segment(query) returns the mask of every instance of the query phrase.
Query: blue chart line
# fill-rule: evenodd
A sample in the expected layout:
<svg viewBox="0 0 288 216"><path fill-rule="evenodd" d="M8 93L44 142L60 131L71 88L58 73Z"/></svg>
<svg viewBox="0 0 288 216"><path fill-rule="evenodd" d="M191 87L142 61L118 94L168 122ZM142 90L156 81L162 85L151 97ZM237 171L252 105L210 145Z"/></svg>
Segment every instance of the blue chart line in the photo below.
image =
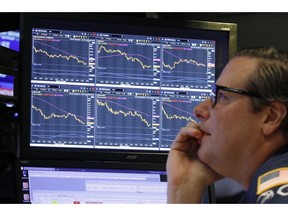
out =
<svg viewBox="0 0 288 216"><path fill-rule="evenodd" d="M153 83L153 47L149 45L120 44L108 45L102 45L100 44L98 49L97 62L97 80L104 82L114 82L112 83L122 82L135 83L140 82L149 83Z"/></svg>
<svg viewBox="0 0 288 216"><path fill-rule="evenodd" d="M112 143L113 145L128 144L138 145L143 144L151 144L152 131L152 127L151 123L152 119L152 101L148 99L136 99L133 97L109 97L98 98L96 102L97 109L96 107L98 117L95 123L96 131L97 143Z"/></svg>
<svg viewBox="0 0 288 216"><path fill-rule="evenodd" d="M163 129L161 135L161 146L170 146L175 137L181 128L187 124L187 122L192 121L196 122L195 121L196 118L194 114L193 115L193 110L196 104L196 103L190 100L183 100L176 99L172 100L163 100L162 111L162 126L161 128Z"/></svg>
<svg viewBox="0 0 288 216"><path fill-rule="evenodd" d="M39 78L54 79L88 79L89 67L88 63L89 63L88 55L89 53L89 46L88 42L80 41L71 41L67 40L57 41L41 41L34 40L33 49L33 77Z"/></svg>
<svg viewBox="0 0 288 216"><path fill-rule="evenodd" d="M32 114L31 139L36 140L40 142L56 142L67 143L72 142L76 143L83 142L87 141L87 129L86 120L87 118L85 113L87 106L86 98L85 96L56 95L51 95L45 94L45 96L41 95L34 95L32 99L33 103L31 109Z"/></svg>
<svg viewBox="0 0 288 216"><path fill-rule="evenodd" d="M163 84L166 85L174 84L177 85L207 85L207 51L200 49L183 48L181 49L164 49L162 66L163 68Z"/></svg>

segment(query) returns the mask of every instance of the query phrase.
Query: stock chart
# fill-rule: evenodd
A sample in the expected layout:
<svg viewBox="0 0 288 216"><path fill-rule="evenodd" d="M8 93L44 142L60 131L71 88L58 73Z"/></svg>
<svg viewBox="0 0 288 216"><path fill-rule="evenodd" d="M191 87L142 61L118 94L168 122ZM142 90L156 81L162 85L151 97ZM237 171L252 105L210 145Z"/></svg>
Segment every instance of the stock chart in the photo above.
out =
<svg viewBox="0 0 288 216"><path fill-rule="evenodd" d="M120 35L104 34L86 33L74 31L61 31L56 34L48 30L44 36L38 33L33 36L31 87L32 92L31 99L31 143L36 146L41 145L51 146L56 145L69 147L73 146L89 148L116 148L159 150L168 150L179 129L191 121L198 121L193 114L193 110L196 105L207 98L215 77L215 46L208 41L191 40L185 43L181 43L176 39L171 39L167 42L162 38L145 37L136 35Z"/></svg>

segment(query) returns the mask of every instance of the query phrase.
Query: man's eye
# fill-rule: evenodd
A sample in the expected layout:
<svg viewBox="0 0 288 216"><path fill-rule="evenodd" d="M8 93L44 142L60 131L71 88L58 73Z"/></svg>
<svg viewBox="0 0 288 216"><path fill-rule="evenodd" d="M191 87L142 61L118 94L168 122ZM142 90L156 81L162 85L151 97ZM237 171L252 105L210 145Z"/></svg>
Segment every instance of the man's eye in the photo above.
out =
<svg viewBox="0 0 288 216"><path fill-rule="evenodd" d="M219 91L217 96L217 100L227 100L227 97L224 93Z"/></svg>

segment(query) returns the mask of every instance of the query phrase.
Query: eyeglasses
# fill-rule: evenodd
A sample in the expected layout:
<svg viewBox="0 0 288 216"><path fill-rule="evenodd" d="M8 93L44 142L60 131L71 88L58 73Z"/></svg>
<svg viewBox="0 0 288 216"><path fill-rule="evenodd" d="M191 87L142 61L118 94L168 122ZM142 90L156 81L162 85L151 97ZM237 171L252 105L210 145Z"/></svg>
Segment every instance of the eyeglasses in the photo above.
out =
<svg viewBox="0 0 288 216"><path fill-rule="evenodd" d="M250 92L246 90L244 90L233 88L228 87L219 85L214 85L210 94L211 102L211 106L214 107L217 103L217 101L218 91L221 90L235 93L245 95L252 97L260 97L260 95L259 94L254 92Z"/></svg>

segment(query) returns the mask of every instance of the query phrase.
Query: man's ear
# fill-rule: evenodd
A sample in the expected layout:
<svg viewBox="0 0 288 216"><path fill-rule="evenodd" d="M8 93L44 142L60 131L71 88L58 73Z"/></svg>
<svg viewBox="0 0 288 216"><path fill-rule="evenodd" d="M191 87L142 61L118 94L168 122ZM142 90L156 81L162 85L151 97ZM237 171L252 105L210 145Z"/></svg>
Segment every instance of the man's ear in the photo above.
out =
<svg viewBox="0 0 288 216"><path fill-rule="evenodd" d="M282 103L277 101L275 101L273 102L265 108L266 114L265 120L263 125L262 130L264 135L268 136L279 130L281 124L283 120L286 116L287 114L287 110L286 106Z"/></svg>

